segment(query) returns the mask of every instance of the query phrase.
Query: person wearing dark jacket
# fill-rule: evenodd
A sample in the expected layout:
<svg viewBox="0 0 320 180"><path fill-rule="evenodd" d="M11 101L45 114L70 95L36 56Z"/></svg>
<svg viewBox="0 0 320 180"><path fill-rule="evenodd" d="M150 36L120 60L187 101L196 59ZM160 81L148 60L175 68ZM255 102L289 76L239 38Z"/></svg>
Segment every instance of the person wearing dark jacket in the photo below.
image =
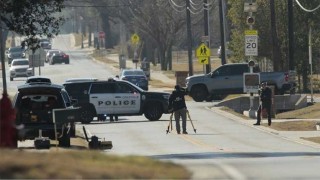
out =
<svg viewBox="0 0 320 180"><path fill-rule="evenodd" d="M179 135L180 133L180 116L182 119L182 126L183 134L188 134L186 130L186 117L187 109L184 96L187 95L187 91L179 86L180 85L176 85L175 88L175 89L170 96L169 101L169 109L171 109L174 113L174 115L176 123L176 130Z"/></svg>
<svg viewBox="0 0 320 180"><path fill-rule="evenodd" d="M259 106L257 113L257 122L253 125L260 125L261 119L261 113L263 109L265 109L267 113L268 120L268 124L270 127L271 123L271 114L272 96L272 92L270 88L268 87L267 86L266 82L265 82L261 84L261 88L262 87L260 96L261 104Z"/></svg>

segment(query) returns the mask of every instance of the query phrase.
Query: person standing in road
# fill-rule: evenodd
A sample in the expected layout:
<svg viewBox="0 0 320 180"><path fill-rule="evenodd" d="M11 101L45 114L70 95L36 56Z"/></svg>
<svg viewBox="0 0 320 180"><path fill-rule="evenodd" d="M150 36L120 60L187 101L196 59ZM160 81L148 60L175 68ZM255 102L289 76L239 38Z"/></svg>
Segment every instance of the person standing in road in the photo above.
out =
<svg viewBox="0 0 320 180"><path fill-rule="evenodd" d="M272 92L270 88L268 87L266 82L262 83L261 82L261 87L260 98L261 102L258 109L257 114L257 122L253 125L260 125L261 119L261 114L262 110L266 110L267 114L268 122L269 127L271 124L271 114L272 96Z"/></svg>
<svg viewBox="0 0 320 180"><path fill-rule="evenodd" d="M187 91L179 86L180 85L177 85L176 84L175 89L172 93L169 98L169 109L171 109L173 110L176 123L176 130L179 135L180 133L180 116L182 119L182 126L183 134L188 134L186 130L186 117L187 109L184 96L187 95Z"/></svg>

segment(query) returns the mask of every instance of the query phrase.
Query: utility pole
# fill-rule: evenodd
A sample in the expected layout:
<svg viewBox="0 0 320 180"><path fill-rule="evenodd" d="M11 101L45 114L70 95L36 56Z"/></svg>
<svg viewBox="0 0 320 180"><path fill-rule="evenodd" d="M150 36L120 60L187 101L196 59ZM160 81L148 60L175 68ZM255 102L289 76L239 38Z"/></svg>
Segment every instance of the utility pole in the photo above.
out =
<svg viewBox="0 0 320 180"><path fill-rule="evenodd" d="M289 50L288 54L289 70L293 70L295 69L294 52L294 41L293 24L293 0L288 0L288 32L289 36L288 38Z"/></svg>
<svg viewBox="0 0 320 180"><path fill-rule="evenodd" d="M224 23L224 17L223 6L222 8L223 4L223 0L219 0L219 7L220 23L220 30L221 38L220 36L221 46L221 63L222 65L226 64L225 47L225 35L224 30L225 32Z"/></svg>
<svg viewBox="0 0 320 180"><path fill-rule="evenodd" d="M3 88L3 94L7 93L7 88L5 68L5 60L4 62L5 56L4 52L5 50L5 44L3 40L3 30L1 24L0 26L0 52L1 64L2 72Z"/></svg>
<svg viewBox="0 0 320 180"><path fill-rule="evenodd" d="M97 22L96 29L96 37L97 35L96 40L96 44L97 42L96 46L97 44L97 50L101 49L100 48L100 40L98 36L99 28L99 23L98 18L97 16L97 20L96 24Z"/></svg>
<svg viewBox="0 0 320 180"><path fill-rule="evenodd" d="M312 67L313 69L312 64L312 28L310 24L309 31L308 39L309 49L309 56L310 72L310 83L311 89L310 87L311 91L311 103L314 103L313 92L313 71Z"/></svg>
<svg viewBox="0 0 320 180"><path fill-rule="evenodd" d="M209 20L208 16L209 12L208 9L208 5L207 0L204 0L204 27L204 35L209 38L206 40L208 41L204 42L208 47L209 49L210 47L210 42L209 27ZM210 56L208 59L208 64L206 66L206 73L210 73L211 71L211 67Z"/></svg>
<svg viewBox="0 0 320 180"><path fill-rule="evenodd" d="M190 1L188 0L186 0L186 6L187 22L187 28L188 44L188 52L189 68L189 76L192 76L193 74L193 70L192 53L192 39L191 26L191 22L190 9L189 11L190 7Z"/></svg>

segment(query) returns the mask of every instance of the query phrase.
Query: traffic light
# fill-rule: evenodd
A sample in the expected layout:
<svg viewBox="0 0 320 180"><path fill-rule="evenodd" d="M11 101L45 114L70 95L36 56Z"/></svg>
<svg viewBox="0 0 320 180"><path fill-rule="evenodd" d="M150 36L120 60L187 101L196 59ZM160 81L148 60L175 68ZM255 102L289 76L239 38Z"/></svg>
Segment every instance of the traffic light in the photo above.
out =
<svg viewBox="0 0 320 180"><path fill-rule="evenodd" d="M255 17L253 16L248 16L246 20L247 24L249 25L253 25L255 22Z"/></svg>

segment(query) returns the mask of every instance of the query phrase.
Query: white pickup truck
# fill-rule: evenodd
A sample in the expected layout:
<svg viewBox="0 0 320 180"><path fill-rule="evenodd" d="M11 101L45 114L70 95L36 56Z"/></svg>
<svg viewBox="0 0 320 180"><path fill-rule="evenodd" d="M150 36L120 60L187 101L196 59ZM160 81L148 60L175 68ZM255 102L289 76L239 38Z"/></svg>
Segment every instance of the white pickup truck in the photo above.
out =
<svg viewBox="0 0 320 180"><path fill-rule="evenodd" d="M247 63L235 63L233 64L226 64L219 67L215 70L207 74L198 75L190 76L186 78L186 88L188 91L190 96L197 102L201 102L205 100L211 100L215 97L218 97L222 95L233 94L239 94L243 93L243 73L249 73L249 67ZM283 72L261 72L257 66L252 69L256 73L260 72L260 76L260 82L267 82L268 86L274 86L275 92L277 94L283 94L288 91L291 93L295 92L296 83L295 78L296 74L295 71Z"/></svg>

